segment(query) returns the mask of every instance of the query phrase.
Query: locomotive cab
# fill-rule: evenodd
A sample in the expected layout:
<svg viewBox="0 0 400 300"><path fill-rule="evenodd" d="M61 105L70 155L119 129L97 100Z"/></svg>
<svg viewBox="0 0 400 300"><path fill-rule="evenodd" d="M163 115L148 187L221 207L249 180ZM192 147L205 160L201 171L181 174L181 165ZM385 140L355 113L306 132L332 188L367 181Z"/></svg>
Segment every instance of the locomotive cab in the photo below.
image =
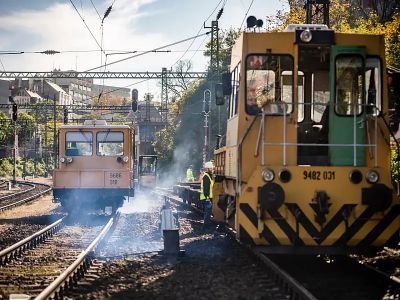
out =
<svg viewBox="0 0 400 300"><path fill-rule="evenodd" d="M125 197L133 196L134 189L133 182L133 132L129 126L123 125L109 125L104 121L95 120L91 121L85 121L84 125L64 125L59 129L59 166L54 172L53 194L55 199L61 202L68 212L83 210L97 210L112 207L113 212L121 206Z"/></svg>
<svg viewBox="0 0 400 300"><path fill-rule="evenodd" d="M390 131L387 120L388 101L385 74L384 46L383 35L374 35L337 33L322 25L291 25L285 32L243 32L233 47L231 65L231 91L229 99L229 118L227 122L226 146L215 151L215 157L217 176L224 179L214 185L214 195L220 205L213 205L214 215L234 228L239 239L258 245L267 245L270 252L283 251L338 252L382 245L397 238L399 221L399 200L393 192L390 165Z"/></svg>

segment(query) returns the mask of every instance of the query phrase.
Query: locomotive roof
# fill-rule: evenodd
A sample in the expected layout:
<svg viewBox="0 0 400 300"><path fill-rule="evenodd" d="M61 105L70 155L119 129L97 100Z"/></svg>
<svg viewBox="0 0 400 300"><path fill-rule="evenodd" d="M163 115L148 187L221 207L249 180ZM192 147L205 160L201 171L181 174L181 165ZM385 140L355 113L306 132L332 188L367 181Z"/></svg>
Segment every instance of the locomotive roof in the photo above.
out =
<svg viewBox="0 0 400 300"><path fill-rule="evenodd" d="M96 128L103 129L121 129L130 128L130 126L126 125L63 125L59 128L62 129L92 129Z"/></svg>

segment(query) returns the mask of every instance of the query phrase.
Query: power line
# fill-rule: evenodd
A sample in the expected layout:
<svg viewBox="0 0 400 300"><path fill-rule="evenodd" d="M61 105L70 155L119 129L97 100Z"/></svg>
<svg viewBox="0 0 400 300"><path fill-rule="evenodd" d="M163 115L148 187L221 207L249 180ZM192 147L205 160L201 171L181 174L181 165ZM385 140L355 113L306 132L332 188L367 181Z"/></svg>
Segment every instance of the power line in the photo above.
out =
<svg viewBox="0 0 400 300"><path fill-rule="evenodd" d="M255 0L252 0L247 10L245 15L239 28L242 28L243 24L250 9L254 1Z"/></svg>
<svg viewBox="0 0 400 300"><path fill-rule="evenodd" d="M184 56L185 56L188 51L192 46L195 40L194 38L186 50L178 60L173 64L169 67L171 68L175 65L180 61L181 61ZM211 16L212 16L223 0L220 0L219 2L211 13L204 22L204 23L208 21ZM197 33L197 36L203 28L203 23ZM192 59L197 52L197 50L196 50L194 55L193 55L191 59ZM225 0L223 6L225 5L227 0Z"/></svg>
<svg viewBox="0 0 400 300"><path fill-rule="evenodd" d="M171 49L163 50L129 50L107 49L103 49L103 51L108 52L116 51L114 52L116 53L108 53L105 55L120 55L146 52L150 51L154 53L168 53L191 52L195 52L199 50L169 50ZM53 51L55 50L35 51L29 51L7 50L9 51L4 50L0 50L0 55L6 55L29 54L47 54L46 51ZM85 53L102 52L102 50L98 49L92 49L90 50L63 50L55 51L55 53L50 53L53 54L77 53Z"/></svg>
<svg viewBox="0 0 400 300"><path fill-rule="evenodd" d="M70 1L73 6L75 10L78 14L79 16L82 20L84 24L95 41L97 45L98 45L101 50L102 50L102 48L88 26L85 21L81 15L72 1L73 0L70 0ZM104 52L103 50L102 52Z"/></svg>
<svg viewBox="0 0 400 300"><path fill-rule="evenodd" d="M211 32L207 32L205 33L187 38L186 39L163 46L150 50L140 53L121 59L108 63L107 66L108 66L127 60L134 58L156 51L182 43L183 43L190 40L195 39L199 37L204 36L210 33ZM84 71L87 72L101 68L105 66L106 65L103 65Z"/></svg>
<svg viewBox="0 0 400 300"><path fill-rule="evenodd" d="M90 0L91 3L96 12L99 17L100 20L100 22L102 18L101 17L93 2L94 1Z"/></svg>

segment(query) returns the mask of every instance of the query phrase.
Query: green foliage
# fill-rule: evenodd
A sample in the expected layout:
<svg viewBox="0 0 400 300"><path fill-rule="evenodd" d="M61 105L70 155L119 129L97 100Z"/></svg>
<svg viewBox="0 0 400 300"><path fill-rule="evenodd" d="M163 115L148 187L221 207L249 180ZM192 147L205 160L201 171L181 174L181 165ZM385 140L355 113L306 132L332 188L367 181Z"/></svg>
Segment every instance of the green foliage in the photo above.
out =
<svg viewBox="0 0 400 300"><path fill-rule="evenodd" d="M395 182L400 182L400 165L399 158L400 160L399 153L394 149L392 149L391 152L391 163L392 177L392 181Z"/></svg>
<svg viewBox="0 0 400 300"><path fill-rule="evenodd" d="M240 30L232 28L228 30L219 30L219 35L218 39L219 45L219 53L217 53L217 57L219 61L220 65L219 72L229 71L229 69L231 58L231 51L234 44L236 40L240 34ZM211 41L206 44L206 49L203 56L211 57L211 47L213 46L213 51L216 51L217 47L215 40L213 45ZM217 70L216 66L211 66L213 70Z"/></svg>
<svg viewBox="0 0 400 300"><path fill-rule="evenodd" d="M9 159L5 159L0 159L0 177L2 177L6 178L12 176L13 170L13 166Z"/></svg>
<svg viewBox="0 0 400 300"><path fill-rule="evenodd" d="M17 157L16 164L16 176L20 178L23 174L24 168L25 168L25 174L31 176L35 174L35 165L34 161L30 159L26 161L26 164L22 159L18 158ZM13 174L13 163L12 159L8 158L3 158L5 159L0 159L0 177L3 178L12 178ZM45 164L42 162L38 162L36 165L36 175L39 176L44 176L45 172ZM25 163L25 167L24 166Z"/></svg>
<svg viewBox="0 0 400 300"><path fill-rule="evenodd" d="M2 143L7 139L8 133L10 129L10 124L9 119L5 113L0 111L0 143Z"/></svg>

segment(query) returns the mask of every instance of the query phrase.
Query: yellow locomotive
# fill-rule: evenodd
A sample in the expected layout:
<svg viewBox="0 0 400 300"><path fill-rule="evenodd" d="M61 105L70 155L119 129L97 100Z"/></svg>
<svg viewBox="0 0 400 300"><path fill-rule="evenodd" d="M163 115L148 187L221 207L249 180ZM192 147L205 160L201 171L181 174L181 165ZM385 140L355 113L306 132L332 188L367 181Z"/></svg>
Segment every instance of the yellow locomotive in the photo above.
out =
<svg viewBox="0 0 400 300"><path fill-rule="evenodd" d="M390 141L391 135L387 120L388 104L384 40L382 35L336 33L325 25L304 25L289 25L284 32L243 32L233 46L229 80L224 80L222 88L229 100L229 115L227 123L226 145L215 151L216 178L213 211L215 217L228 223L236 232L237 238L252 244L268 246L266 252L335 252L364 249L368 246L380 246L399 238L400 210L399 198L392 185L390 163Z"/></svg>
<svg viewBox="0 0 400 300"><path fill-rule="evenodd" d="M112 207L113 212L122 205L125 196L133 196L134 188L133 168L134 156L133 150L134 132L128 125L109 125L103 120L88 120L82 125L63 125L59 130L59 167L53 171L53 194L55 199L61 202L68 212L83 210L96 210Z"/></svg>

